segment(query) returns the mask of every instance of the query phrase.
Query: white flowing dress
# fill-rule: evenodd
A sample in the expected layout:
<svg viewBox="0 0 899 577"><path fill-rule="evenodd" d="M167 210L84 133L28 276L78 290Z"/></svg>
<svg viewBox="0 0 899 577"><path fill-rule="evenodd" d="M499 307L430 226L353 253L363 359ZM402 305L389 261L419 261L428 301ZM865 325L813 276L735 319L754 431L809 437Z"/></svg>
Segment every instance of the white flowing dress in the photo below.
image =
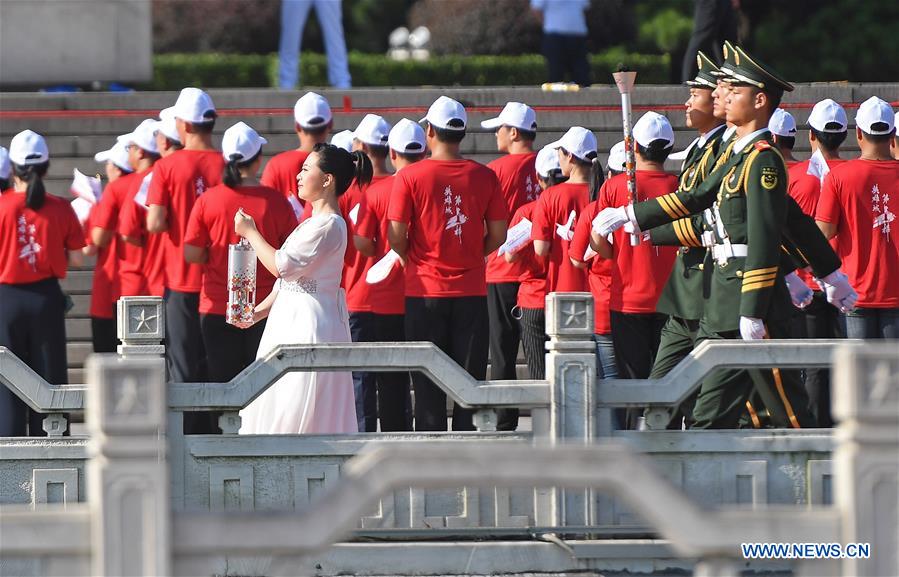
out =
<svg viewBox="0 0 899 577"><path fill-rule="evenodd" d="M275 260L280 276L275 288L278 292L272 305L256 358L266 356L275 346L283 344L330 343L351 342L345 294L340 284L347 239L346 223L338 214L312 215L295 229L276 253ZM283 376L239 413L242 419L240 434L264 434L281 433L324 434L357 432L352 372L292 372Z"/></svg>

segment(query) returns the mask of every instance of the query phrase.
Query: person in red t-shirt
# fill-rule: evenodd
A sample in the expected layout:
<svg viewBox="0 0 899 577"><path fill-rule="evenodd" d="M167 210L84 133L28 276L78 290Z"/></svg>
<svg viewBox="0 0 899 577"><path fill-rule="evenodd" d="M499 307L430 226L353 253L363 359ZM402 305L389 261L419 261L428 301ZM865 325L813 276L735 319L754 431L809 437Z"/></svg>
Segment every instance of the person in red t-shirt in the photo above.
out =
<svg viewBox="0 0 899 577"><path fill-rule="evenodd" d="M792 155L792 151L795 145L795 141L797 130L795 119L790 113L781 108L776 108L769 121L768 127L772 134L775 145L780 152L788 167L798 162Z"/></svg>
<svg viewBox="0 0 899 577"><path fill-rule="evenodd" d="M660 342L661 332L669 316L656 311L657 302L667 282L677 254L677 246L654 246L649 242L641 242L633 247L628 232L620 229L613 233L613 243L591 232L591 246L603 258L613 260L610 291L610 328L619 372L624 378L645 379L649 377ZM655 112L647 112L634 125L633 134L636 145L636 199L629 199L626 175L618 175L605 183L597 200L585 213L590 215L590 223L604 208L625 206L632 200L646 200L665 195L678 188L678 177L664 172L664 163L674 146L674 132L667 118ZM642 411L628 410L627 414L628 428L635 428Z"/></svg>
<svg viewBox="0 0 899 577"><path fill-rule="evenodd" d="M183 148L177 136L177 127L172 108L161 110L155 133L155 146L145 138L134 138L129 151L131 164L137 176L132 183L120 208L116 231L124 242L120 243L119 265L122 296L164 296L165 288L166 247L164 235L156 234L150 235L146 229L147 198L155 163L160 157L164 158Z"/></svg>
<svg viewBox="0 0 899 577"><path fill-rule="evenodd" d="M370 216L367 205L367 192L354 182L337 201L347 225L347 242L341 286L345 289L351 334L353 342L372 342L377 340L374 333L375 329L368 285L365 281L365 275L372 262L369 257L373 256L375 251L374 242L377 224ZM380 116L368 113L361 121L353 133L352 151L362 151L369 159L373 167L372 186L391 176L387 168L389 124ZM375 372L354 371L353 376L357 418L360 432L376 432L378 425L378 388Z"/></svg>
<svg viewBox="0 0 899 577"><path fill-rule="evenodd" d="M388 210L390 246L406 264L406 337L413 341L423 340L433 342L478 380L485 380L488 350L485 257L505 240L508 216L499 183L492 170L460 155L460 142L464 138L467 116L464 107L455 100L442 96L430 106L427 116L427 142L432 154L430 158L408 166L395 177ZM446 430L446 394L424 376L417 373L413 377L415 392L415 430ZM456 405L453 412L453 430L473 430L472 411Z"/></svg>
<svg viewBox="0 0 899 577"><path fill-rule="evenodd" d="M294 128L300 143L299 148L283 152L272 157L266 164L261 179L261 185L281 191L291 204L299 221L305 208L297 193L297 177L306 158L316 144L326 142L332 128L332 112L325 97L313 92L306 92L294 105Z"/></svg>
<svg viewBox="0 0 899 577"><path fill-rule="evenodd" d="M510 263L519 263L523 270L517 295L517 313L513 313L518 319L523 350L528 367L529 378L541 380L545 378L545 344L548 339L545 329L546 261L537 258L529 241L518 250L504 250L503 258ZM567 181L562 172L557 149L545 146L538 154L535 163L535 171L542 191ZM510 222L509 230L525 220L533 224L533 213L539 201L539 199L526 203L517 209Z"/></svg>
<svg viewBox="0 0 899 577"><path fill-rule="evenodd" d="M49 166L49 152L44 138L28 129L12 138L9 153L13 174L13 189L0 197L0 345L7 348L50 384L64 384L68 383L65 319L66 300L58 282L66 276L67 265L79 266L82 262L81 249L85 246L83 230L69 202L46 193L43 180ZM5 386L0 386L0 436L45 436L42 426L44 416L33 411Z"/></svg>
<svg viewBox="0 0 899 577"><path fill-rule="evenodd" d="M843 261L851 285L858 294L857 308L844 312L847 338L880 339L899 339L899 234L892 231L899 208L899 162L890 157L890 140L895 136L894 114L888 103L876 97L872 97L860 106L856 118L856 136L861 152L860 158L836 166L825 177L816 212L816 220L827 238L836 238L836 251Z"/></svg>
<svg viewBox="0 0 899 577"><path fill-rule="evenodd" d="M99 353L111 353L116 352L118 342L116 333L115 304L121 294L119 269L117 256L119 240L112 232L118 216L118 209L135 177L129 159L128 142L121 136L111 149L95 155L95 160L104 163L108 182L98 203L92 206L84 227L86 243L85 255L96 256L92 284L90 311L93 351Z"/></svg>
<svg viewBox="0 0 899 577"><path fill-rule="evenodd" d="M811 217L815 216L823 178L821 160L830 170L843 162L839 155L841 145L847 136L848 119L843 107L830 98L816 103L808 118L809 128L808 137L814 159L796 163L788 169L789 177L788 194L795 199L803 212ZM796 272L813 292L812 302L796 314L797 320L794 335L798 338L842 338L843 334L839 311L827 302L826 297L811 274L802 269ZM809 398L810 410L816 418L819 427L826 428L832 427L829 369L812 367L805 369L805 387Z"/></svg>
<svg viewBox="0 0 899 577"><path fill-rule="evenodd" d="M390 197L396 175L390 175L375 182L365 189L366 211L358 229L356 239L371 242L371 258L367 259L359 282L365 284L364 294L371 311L365 314L370 317L370 340L378 342L405 342L405 277L395 253L391 251L388 241L389 222L387 215ZM373 372L377 395L377 414L381 431L412 431L412 418L410 388L410 374L406 372ZM391 162L398 172L424 158L426 153L426 139L423 129L411 120L401 119L388 133L388 145ZM351 329L353 320L351 312Z"/></svg>
<svg viewBox="0 0 899 577"><path fill-rule="evenodd" d="M166 352L168 375L173 382L201 382L206 380L206 357L201 335L198 309L202 272L199 265L187 263L184 258L183 239L190 213L197 198L209 188L220 183L224 165L221 154L212 147L212 136L216 115L214 104L208 94L196 88L184 88L174 107L174 114L184 148L156 162L148 193L147 231L151 234L165 234L166 238ZM185 433L217 432L215 427L210 432L201 423L195 431L188 413L185 417Z"/></svg>
<svg viewBox="0 0 899 577"><path fill-rule="evenodd" d="M495 129L497 148L504 155L486 165L495 172L500 182L508 214L513 215L521 205L537 199L540 191L536 178L534 165L536 156L533 147L537 127L536 116L532 108L520 102L508 102L497 117L481 122L482 128ZM488 312L490 328L489 350L491 369L491 380L517 380L516 364L520 341L519 323L512 313L516 305L520 278L524 271L522 263L509 263L495 252L488 256L486 276L488 295ZM497 431L512 431L517 428L519 409L503 409L498 412Z"/></svg>
<svg viewBox="0 0 899 577"><path fill-rule="evenodd" d="M255 360L265 325L263 320L246 329L228 324L225 317L228 300L228 271L229 245L238 243L240 239L234 231L234 214L241 210L254 217L257 228L267 243L280 247L298 223L286 199L276 190L259 185L256 179L262 160L262 146L268 142L242 121L225 131L222 142L223 156L227 161L222 183L210 189L198 199L192 210L184 240L184 259L203 266L203 279L199 306L201 330L209 364L208 375L211 382L227 382ZM264 267L257 267L256 300L262 302L271 292L275 282L274 276Z"/></svg>

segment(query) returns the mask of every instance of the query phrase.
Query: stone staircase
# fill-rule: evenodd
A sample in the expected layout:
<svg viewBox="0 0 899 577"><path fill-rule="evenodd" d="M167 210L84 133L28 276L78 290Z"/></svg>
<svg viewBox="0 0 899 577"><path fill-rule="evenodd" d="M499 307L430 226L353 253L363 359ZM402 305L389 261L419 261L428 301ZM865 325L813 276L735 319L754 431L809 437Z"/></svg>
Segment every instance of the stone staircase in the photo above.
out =
<svg viewBox="0 0 899 577"><path fill-rule="evenodd" d="M536 146L542 146L556 139L572 125L581 125L595 131L604 165L611 146L621 139L620 97L614 86L598 86L576 92L553 93L530 87L512 88L451 88L320 90L333 106L335 131L353 128L367 112L379 113L392 123L405 116L414 120L423 117L430 103L443 93L463 102L469 109L469 134L463 142L463 153L472 159L485 163L497 157L493 133L480 129L479 121L496 115L507 100L527 102L537 110L539 130ZM151 117L174 102L178 93L170 92L127 93L78 93L72 94L0 93L0 144L7 146L13 135L27 127L46 136L52 159L46 183L49 191L66 198L74 167L88 174L103 171L93 160L94 153L111 147L117 135L131 131L144 117ZM242 119L270 140L265 150L270 155L296 146L291 108L302 92L234 89L210 91L220 113L214 140L217 145L225 128ZM874 94L899 105L899 84L855 84L837 83L801 85L786 97L783 105L795 116L800 132L794 153L803 160L810 154L804 126L813 103L828 97L844 104L858 104ZM67 320L68 356L71 383L84 382L82 365L91 348L88 312L92 274L90 265L71 272L63 286L76 303ZM676 151L689 145L696 133L686 127L683 113L686 89L679 86L638 86L633 98L634 121L647 109L665 114L675 127ZM847 157L858 153L855 139L850 134L845 147ZM667 168L676 172L678 164L670 160ZM855 114L849 109L850 123Z"/></svg>

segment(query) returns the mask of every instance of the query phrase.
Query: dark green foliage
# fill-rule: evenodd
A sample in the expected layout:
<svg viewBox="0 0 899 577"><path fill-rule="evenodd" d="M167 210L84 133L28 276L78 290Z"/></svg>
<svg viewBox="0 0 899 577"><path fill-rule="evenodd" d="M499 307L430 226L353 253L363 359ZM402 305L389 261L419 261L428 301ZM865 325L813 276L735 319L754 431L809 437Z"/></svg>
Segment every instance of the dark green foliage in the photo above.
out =
<svg viewBox="0 0 899 577"><path fill-rule="evenodd" d="M354 86L380 86L457 85L480 86L515 85L539 85L545 80L545 66L543 58L538 55L506 56L438 56L422 62L414 61L396 62L382 55L365 54L352 52L349 57ZM154 81L144 88L160 90L176 90L189 85L205 87L273 87L277 64L277 55L204 54L162 54L154 56ZM640 71L641 82L658 83L666 81L669 62L667 56L628 54L619 48L591 56L591 64L594 78L607 78L622 60L632 68ZM301 59L301 77L304 85L318 86L327 85L327 69L325 55L305 52Z"/></svg>

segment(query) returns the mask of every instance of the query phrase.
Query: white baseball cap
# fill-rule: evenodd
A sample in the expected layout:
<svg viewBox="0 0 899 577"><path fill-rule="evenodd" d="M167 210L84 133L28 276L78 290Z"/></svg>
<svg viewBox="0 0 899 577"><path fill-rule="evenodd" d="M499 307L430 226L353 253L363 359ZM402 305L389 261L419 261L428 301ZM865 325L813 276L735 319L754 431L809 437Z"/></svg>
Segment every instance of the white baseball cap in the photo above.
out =
<svg viewBox="0 0 899 577"><path fill-rule="evenodd" d="M320 95L314 92L308 92L296 101L294 108L294 116L295 122L305 129L314 129L322 127L328 124L332 119L332 114L331 109L326 99Z"/></svg>
<svg viewBox="0 0 899 577"><path fill-rule="evenodd" d="M388 134L388 144L391 149L399 153L418 154L425 152L426 148L426 138L423 128L418 124L406 118L403 118L395 124Z"/></svg>
<svg viewBox="0 0 899 577"><path fill-rule="evenodd" d="M848 125L848 121L846 113L842 106L833 100L828 98L815 104L809 116L808 123L812 128L819 132L826 132L835 133L846 132ZM836 123L840 127L827 129L827 124Z"/></svg>
<svg viewBox="0 0 899 577"><path fill-rule="evenodd" d="M525 104L518 102L508 102L497 117L480 122L482 127L488 129L495 129L503 125L529 131L536 131L537 127L535 110Z"/></svg>
<svg viewBox="0 0 899 577"><path fill-rule="evenodd" d="M198 88L192 87L187 87L182 90L174 106L173 113L175 117L187 122L194 124L205 123L213 120L217 117L215 107L211 98L206 92Z"/></svg>
<svg viewBox="0 0 899 577"><path fill-rule="evenodd" d="M383 117L373 114L366 114L353 133L354 138L365 144L377 146L387 146L391 126Z"/></svg>
<svg viewBox="0 0 899 577"><path fill-rule="evenodd" d="M546 146L556 149L561 148L583 160L591 160L596 157L597 151L597 142L594 134L585 128L578 126L573 126L560 139Z"/></svg>
<svg viewBox="0 0 899 577"><path fill-rule="evenodd" d="M795 136L797 130L795 120L791 114L782 108L776 108L769 121L768 128L774 135L785 137L791 137Z"/></svg>
<svg viewBox="0 0 899 577"><path fill-rule="evenodd" d="M674 135L672 127L669 120L664 116L653 111L649 111L644 114L635 124L632 131L635 141L643 147L647 147L653 142L657 140L664 140L667 144L664 148L674 145Z"/></svg>
<svg viewBox="0 0 899 577"><path fill-rule="evenodd" d="M625 172L626 168L626 150L624 141L620 141L611 148L608 160L608 169L618 172Z"/></svg>
<svg viewBox="0 0 899 577"><path fill-rule="evenodd" d="M234 160L241 161L248 161L257 155L267 140L259 135L252 127L241 121L228 128L223 134L222 145L222 154L226 161Z"/></svg>
<svg viewBox="0 0 899 577"><path fill-rule="evenodd" d="M860 105L856 117L856 125L865 133L871 135L882 135L889 134L895 127L895 119L893 110L887 102L875 96L873 96Z"/></svg>
<svg viewBox="0 0 899 577"><path fill-rule="evenodd" d="M99 152L95 154L94 158L96 162L103 164L111 162L119 168L127 172L131 172L133 170L130 164L128 151L127 147L129 142L119 137L114 145L110 149Z"/></svg>
<svg viewBox="0 0 899 577"><path fill-rule="evenodd" d="M161 110L159 114L160 119L158 129L159 133L160 132L169 139L180 144L181 140L180 134L178 132L175 120L175 107L168 107L168 108Z"/></svg>
<svg viewBox="0 0 899 577"><path fill-rule="evenodd" d="M352 152L352 147L354 135L353 131L349 130L343 130L333 135L329 144L342 148L348 152Z"/></svg>
<svg viewBox="0 0 899 577"><path fill-rule="evenodd" d="M537 175L542 178L546 179L553 170L561 170L561 167L556 149L551 146L545 146L538 151L535 161L535 167Z"/></svg>
<svg viewBox="0 0 899 577"><path fill-rule="evenodd" d="M457 101L446 96L440 96L430 107L426 116L420 120L426 121L436 128L460 131L465 130L467 123L467 114L462 104Z"/></svg>
<svg viewBox="0 0 899 577"><path fill-rule="evenodd" d="M40 164L49 160L49 152L45 139L40 135L30 130L25 130L15 135L11 141L8 156L11 163L21 166L27 165Z"/></svg>
<svg viewBox="0 0 899 577"><path fill-rule="evenodd" d="M0 146L0 179L9 179L11 171L11 164L9 158L9 154L8 150L4 147Z"/></svg>
<svg viewBox="0 0 899 577"><path fill-rule="evenodd" d="M160 122L152 119L146 119L137 126L133 132L118 137L119 142L122 142L125 146L133 144L146 151L154 154L158 154L158 149L155 136L159 128Z"/></svg>

